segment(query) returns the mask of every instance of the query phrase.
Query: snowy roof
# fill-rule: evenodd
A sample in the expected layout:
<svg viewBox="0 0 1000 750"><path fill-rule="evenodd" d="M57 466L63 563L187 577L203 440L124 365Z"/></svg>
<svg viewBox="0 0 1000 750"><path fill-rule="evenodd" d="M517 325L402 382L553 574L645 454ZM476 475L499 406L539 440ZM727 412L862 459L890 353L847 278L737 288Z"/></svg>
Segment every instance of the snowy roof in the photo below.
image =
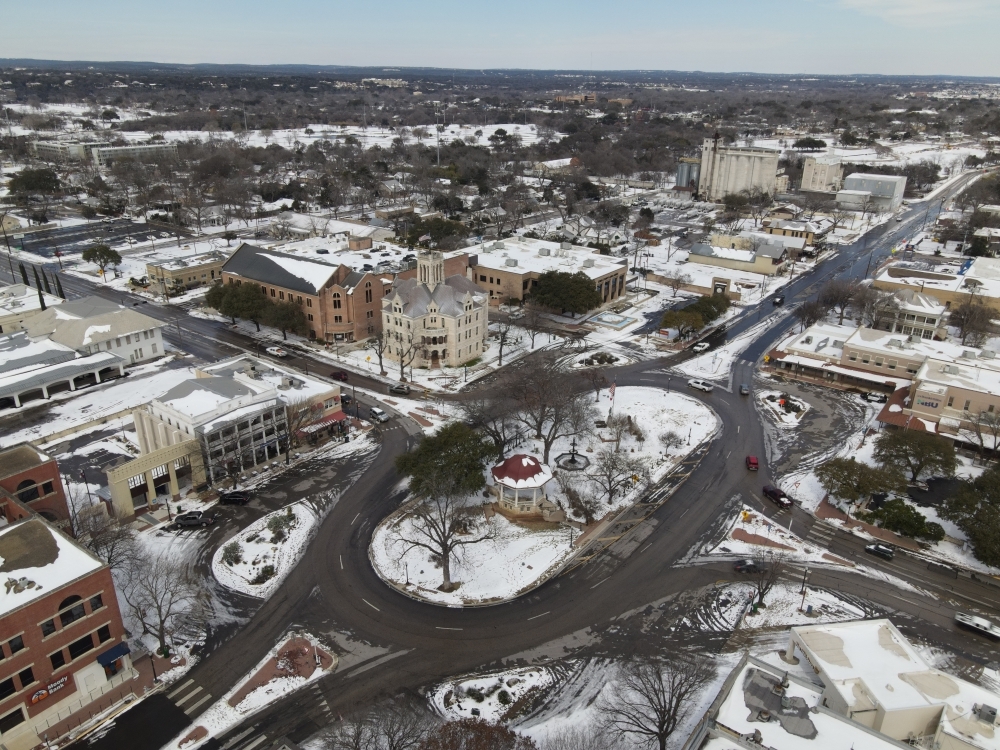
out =
<svg viewBox="0 0 1000 750"><path fill-rule="evenodd" d="M929 716L900 713L898 722L890 721L888 713L916 708L944 706L939 720L943 732L975 747L990 749L1000 747L1000 735L995 734L993 725L980 721L973 712L974 705L996 705L998 698L996 693L930 667L889 620L881 619L799 627L792 628L794 638L812 665L819 670L821 678L837 691L851 712L881 708L887 714L882 726L892 726L896 732L906 732L901 724L913 722L913 734L921 734Z"/></svg>
<svg viewBox="0 0 1000 750"><path fill-rule="evenodd" d="M721 750L751 746L743 742L730 741L727 736L730 732L741 737L752 737L756 731L761 734L761 743L752 745L775 750L801 750L806 747L820 750L848 748L878 750L901 747L898 743L823 707L822 687L812 685L764 662L749 658L742 666L731 683L731 688L719 707L716 719L719 736L704 743L702 749ZM783 695L788 701L788 707L783 709L781 697L772 691L784 681L788 681ZM758 717L762 708L771 711L771 721L765 721Z"/></svg>
<svg viewBox="0 0 1000 750"><path fill-rule="evenodd" d="M225 261L229 257L225 254L217 251L181 258L175 257L169 257L162 259L148 259L146 263L148 267L154 267L162 269L166 271L175 271L192 268L204 265L209 265Z"/></svg>
<svg viewBox="0 0 1000 750"><path fill-rule="evenodd" d="M171 389L155 400L182 414L195 418L212 411L220 406L240 397L254 394L255 390L228 377L212 376L214 377L193 378L185 381Z"/></svg>
<svg viewBox="0 0 1000 750"><path fill-rule="evenodd" d="M37 517L28 519L0 528L0 617L47 595L103 567L100 560Z"/></svg>
<svg viewBox="0 0 1000 750"><path fill-rule="evenodd" d="M592 248L517 236L498 242L490 241L468 248L469 256L477 256L475 267L518 274L527 273L541 274L550 271L573 273L582 272L591 279L597 279L626 269L627 259L602 255ZM516 265L508 265L508 261L515 261Z"/></svg>
<svg viewBox="0 0 1000 750"><path fill-rule="evenodd" d="M38 450L27 442L0 451L0 478L11 476L35 467L50 460L50 457Z"/></svg>
<svg viewBox="0 0 1000 750"><path fill-rule="evenodd" d="M755 262L757 253L752 250L746 250L735 248L726 248L697 243L690 248L689 255L707 257L712 257L751 264Z"/></svg>
<svg viewBox="0 0 1000 750"><path fill-rule="evenodd" d="M23 284L14 284L6 287L0 287L0 316L24 314L26 312L40 309L38 290L32 288ZM55 306L64 302L57 296L42 292L46 306Z"/></svg>
<svg viewBox="0 0 1000 750"><path fill-rule="evenodd" d="M516 454L509 457L491 469L492 477L499 483L512 488L535 488L544 486L552 477L551 469L535 457L524 454Z"/></svg>
<svg viewBox="0 0 1000 750"><path fill-rule="evenodd" d="M445 316L452 317L459 315L464 311L464 300L470 296L475 306L485 305L486 292L471 281L460 275L455 275L436 285L433 291L425 284L414 278L396 281L388 296L383 299L383 306L389 310L398 300L401 304L403 314L412 318L417 318L426 314L433 302L438 312Z"/></svg>
<svg viewBox="0 0 1000 750"><path fill-rule="evenodd" d="M253 388L271 387L279 389L287 382L293 385L286 390L279 390L278 397L285 402L316 398L339 393L340 386L316 379L297 371L283 368L278 365L246 356L239 356L234 358L220 362L201 368L202 373L214 376L227 376Z"/></svg>
<svg viewBox="0 0 1000 750"><path fill-rule="evenodd" d="M307 259L248 244L243 242L223 266L222 272L263 283L267 283L311 295L315 295L327 284L337 271L339 264L333 264L318 260Z"/></svg>
<svg viewBox="0 0 1000 750"><path fill-rule="evenodd" d="M943 359L930 357L925 360L915 378L921 383L921 389L930 390L935 385L947 387L954 387L994 396L1000 396L1000 373L995 366L983 366L984 362L977 359Z"/></svg>
<svg viewBox="0 0 1000 750"><path fill-rule="evenodd" d="M128 308L117 306L110 310L100 311L94 307L94 314L66 319L64 309L73 303L65 304L37 314L25 323L24 329L32 337L48 336L52 341L78 350L89 345L144 331L162 327L161 321Z"/></svg>

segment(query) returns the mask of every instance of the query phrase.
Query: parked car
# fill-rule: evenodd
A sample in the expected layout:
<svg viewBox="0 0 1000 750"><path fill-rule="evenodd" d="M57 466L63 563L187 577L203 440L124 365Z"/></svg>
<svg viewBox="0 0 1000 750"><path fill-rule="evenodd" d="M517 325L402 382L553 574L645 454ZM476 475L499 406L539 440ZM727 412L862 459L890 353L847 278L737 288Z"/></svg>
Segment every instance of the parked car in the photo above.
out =
<svg viewBox="0 0 1000 750"><path fill-rule="evenodd" d="M270 346L265 349L266 353L267 353L280 358L284 358L287 357L287 353L284 349L279 346Z"/></svg>
<svg viewBox="0 0 1000 750"><path fill-rule="evenodd" d="M710 383L706 381L698 379L690 379L687 384L691 387L709 393L714 390L714 386Z"/></svg>
<svg viewBox="0 0 1000 750"><path fill-rule="evenodd" d="M884 393L874 392L867 392L861 397L865 400L872 403L886 403L888 400L888 395Z"/></svg>
<svg viewBox="0 0 1000 750"><path fill-rule="evenodd" d="M750 389L748 385L746 384L741 384L740 387L740 394L745 396L750 394Z"/></svg>
<svg viewBox="0 0 1000 750"><path fill-rule="evenodd" d="M955 613L955 622L961 627L972 630L978 633L985 635L994 640L1000 640L1000 626L998 626L988 619L962 613Z"/></svg>
<svg viewBox="0 0 1000 750"><path fill-rule="evenodd" d="M389 419L389 415L383 410L377 407L371 407L369 411L370 416L373 421L381 423L387 422Z"/></svg>
<svg viewBox="0 0 1000 750"><path fill-rule="evenodd" d="M783 306L785 299L783 295L776 295L772 301L773 306Z"/></svg>
<svg viewBox="0 0 1000 750"><path fill-rule="evenodd" d="M751 560L746 559L734 562L733 567L734 571L740 573L754 573L763 572L764 569L759 566L758 564Z"/></svg>
<svg viewBox="0 0 1000 750"><path fill-rule="evenodd" d="M327 249L321 248L316 250L317 255L318 254L329 254L329 250Z"/></svg>
<svg viewBox="0 0 1000 750"><path fill-rule="evenodd" d="M215 520L214 516L207 515L202 511L192 511L176 515L174 521L175 525L179 527L202 527L211 525Z"/></svg>
<svg viewBox="0 0 1000 750"><path fill-rule="evenodd" d="M330 377L336 380L343 382L348 382L348 375L345 371L341 370L336 370L331 373Z"/></svg>
<svg viewBox="0 0 1000 750"><path fill-rule="evenodd" d="M353 398L351 394L345 393L341 393L341 403L343 407L353 402Z"/></svg>
<svg viewBox="0 0 1000 750"><path fill-rule="evenodd" d="M220 493L219 503L226 505L246 505L251 499L251 493L247 491L232 491Z"/></svg>
<svg viewBox="0 0 1000 750"><path fill-rule="evenodd" d="M395 384L390 386L388 390L390 394L409 395L411 391L410 386L405 384L399 383L401 384Z"/></svg>
<svg viewBox="0 0 1000 750"><path fill-rule="evenodd" d="M701 342L696 344L692 347L692 351L698 353L706 351L710 348L710 344L706 342Z"/></svg>
<svg viewBox="0 0 1000 750"><path fill-rule="evenodd" d="M752 455L747 455L745 461L747 470L756 471L759 469L759 465L758 458Z"/></svg>
<svg viewBox="0 0 1000 750"><path fill-rule="evenodd" d="M776 503L782 508L789 508L793 505L791 498L789 498L785 492L778 488L770 485L765 485L762 491L764 496Z"/></svg>
<svg viewBox="0 0 1000 750"><path fill-rule="evenodd" d="M894 548L888 545L879 543L864 546L865 551L870 554L881 557L887 560L892 560L894 556Z"/></svg>

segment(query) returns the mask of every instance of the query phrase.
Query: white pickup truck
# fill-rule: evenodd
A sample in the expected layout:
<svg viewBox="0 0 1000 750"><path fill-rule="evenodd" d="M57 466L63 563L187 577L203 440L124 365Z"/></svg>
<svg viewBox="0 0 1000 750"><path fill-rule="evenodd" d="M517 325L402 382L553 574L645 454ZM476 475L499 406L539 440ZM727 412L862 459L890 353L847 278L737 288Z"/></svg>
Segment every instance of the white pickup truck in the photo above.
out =
<svg viewBox="0 0 1000 750"><path fill-rule="evenodd" d="M985 618L960 613L956 613L955 620L958 625L975 631L996 640L1000 640L1000 626Z"/></svg>

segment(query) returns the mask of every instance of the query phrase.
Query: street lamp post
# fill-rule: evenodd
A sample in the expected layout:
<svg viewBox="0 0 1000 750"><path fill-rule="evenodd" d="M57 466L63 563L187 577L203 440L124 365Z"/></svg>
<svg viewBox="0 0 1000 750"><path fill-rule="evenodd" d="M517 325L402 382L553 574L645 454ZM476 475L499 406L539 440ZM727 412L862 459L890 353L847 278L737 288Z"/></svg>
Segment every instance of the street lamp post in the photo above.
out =
<svg viewBox="0 0 1000 750"><path fill-rule="evenodd" d="M801 587L802 600L800 606L800 612L804 607L804 603L806 592L806 584L809 573L809 569L810 568L806 567L803 572L803 577Z"/></svg>
<svg viewBox="0 0 1000 750"><path fill-rule="evenodd" d="M689 434L687 444L690 445L691 443L692 428L689 428Z"/></svg>

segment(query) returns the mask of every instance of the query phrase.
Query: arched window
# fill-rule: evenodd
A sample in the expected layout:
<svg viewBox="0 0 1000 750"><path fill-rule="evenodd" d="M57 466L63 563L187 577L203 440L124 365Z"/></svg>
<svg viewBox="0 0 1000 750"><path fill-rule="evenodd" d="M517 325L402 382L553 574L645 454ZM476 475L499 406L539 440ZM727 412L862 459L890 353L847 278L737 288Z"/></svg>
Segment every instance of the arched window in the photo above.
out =
<svg viewBox="0 0 1000 750"><path fill-rule="evenodd" d="M341 297L340 293L333 293L332 297L333 301L333 309L341 309L342 304Z"/></svg>
<svg viewBox="0 0 1000 750"><path fill-rule="evenodd" d="M87 614L81 597L75 595L64 599L59 608L61 612L59 616L62 627L66 627L73 622L82 618Z"/></svg>
<svg viewBox="0 0 1000 750"><path fill-rule="evenodd" d="M19 500L22 502L29 502L38 498L39 496L39 492L37 484L34 480L28 479L18 484L16 492Z"/></svg>

